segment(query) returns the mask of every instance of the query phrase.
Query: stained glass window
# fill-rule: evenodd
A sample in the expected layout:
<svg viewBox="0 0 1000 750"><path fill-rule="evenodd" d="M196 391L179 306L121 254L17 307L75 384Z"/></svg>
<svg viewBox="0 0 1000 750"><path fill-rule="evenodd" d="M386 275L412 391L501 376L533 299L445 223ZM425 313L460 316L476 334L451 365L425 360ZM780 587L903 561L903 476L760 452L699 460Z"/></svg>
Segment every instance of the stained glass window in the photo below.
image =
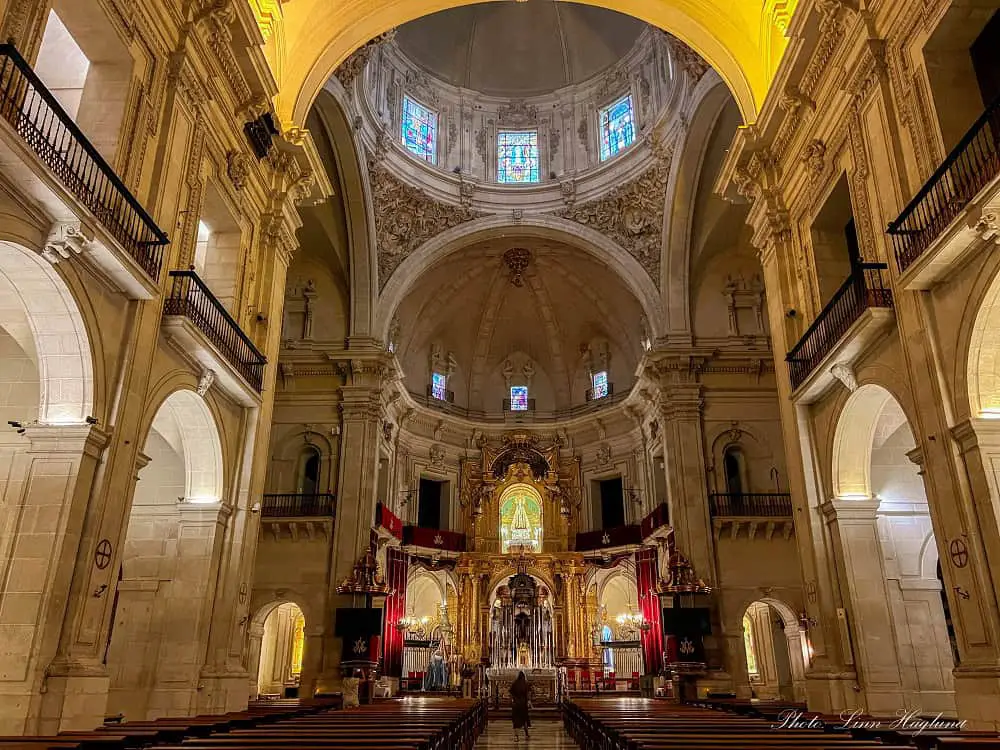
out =
<svg viewBox="0 0 1000 750"><path fill-rule="evenodd" d="M446 377L444 374L434 372L432 375L432 394L433 398L444 401L447 400Z"/></svg>
<svg viewBox="0 0 1000 750"><path fill-rule="evenodd" d="M433 164L436 160L437 113L424 107L405 95L403 101L402 128L402 143L407 150L417 156Z"/></svg>
<svg viewBox="0 0 1000 750"><path fill-rule="evenodd" d="M600 111L600 157L602 161L606 160L632 145L635 139L632 99L631 95L626 95Z"/></svg>
<svg viewBox="0 0 1000 750"><path fill-rule="evenodd" d="M510 407L511 411L526 411L528 408L528 390L527 386L512 386L510 389Z"/></svg>
<svg viewBox="0 0 1000 750"><path fill-rule="evenodd" d="M499 183L539 183L539 155L537 131L499 131L497 135L497 179Z"/></svg>
<svg viewBox="0 0 1000 750"><path fill-rule="evenodd" d="M609 392L608 375L606 371L601 371L593 375L593 399L598 399L606 397Z"/></svg>

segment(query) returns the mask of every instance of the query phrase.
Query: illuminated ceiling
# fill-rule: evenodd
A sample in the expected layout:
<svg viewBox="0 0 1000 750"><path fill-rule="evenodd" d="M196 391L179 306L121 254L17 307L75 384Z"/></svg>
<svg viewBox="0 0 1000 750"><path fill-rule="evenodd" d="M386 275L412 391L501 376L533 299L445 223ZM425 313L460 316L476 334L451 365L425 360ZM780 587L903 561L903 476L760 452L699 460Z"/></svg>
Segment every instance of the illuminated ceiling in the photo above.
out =
<svg viewBox="0 0 1000 750"><path fill-rule="evenodd" d="M338 65L359 47L385 31L434 12L469 4L469 0L338 0L247 0L255 13L267 42L268 58L280 89L276 105L284 127L301 126L314 98ZM786 45L785 31L797 0L581 0L586 3L624 13L664 29L686 42L716 69L729 86L747 122L755 120Z"/></svg>

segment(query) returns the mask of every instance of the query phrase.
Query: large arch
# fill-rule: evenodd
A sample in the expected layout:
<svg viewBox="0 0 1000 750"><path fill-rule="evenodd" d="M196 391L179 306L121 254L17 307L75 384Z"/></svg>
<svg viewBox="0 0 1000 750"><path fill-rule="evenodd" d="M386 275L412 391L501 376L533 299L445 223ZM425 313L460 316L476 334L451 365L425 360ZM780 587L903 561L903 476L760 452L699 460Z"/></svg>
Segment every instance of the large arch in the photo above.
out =
<svg viewBox="0 0 1000 750"><path fill-rule="evenodd" d="M884 386L868 382L853 392L843 405L834 433L831 468L833 499L829 516L844 582L853 643L865 708L874 715L904 709L955 714L952 651L945 616L946 601L936 570L937 556L928 550L937 547L922 476L910 457L916 445L909 418L897 398Z"/></svg>
<svg viewBox="0 0 1000 750"><path fill-rule="evenodd" d="M315 97L340 63L371 39L392 28L425 15L467 4L472 0L363 0L347 5L330 3L325 0L295 0L267 10L273 4L250 0L262 28L271 39L267 52L281 92L277 102L279 118L287 126L303 124ZM725 0L675 0L653 3L643 0L582 0L586 3L624 13L666 30L688 44L719 72L738 102L745 121L753 123L767 92L785 44L784 32L796 1L753 0L735 5Z"/></svg>
<svg viewBox="0 0 1000 750"><path fill-rule="evenodd" d="M43 424L83 424L86 418L93 415L95 394L92 348L83 318L70 290L51 264L22 246L6 240L0 240L0 325L36 363L38 381L38 405L36 414L16 415L20 419L34 419Z"/></svg>
<svg viewBox="0 0 1000 750"><path fill-rule="evenodd" d="M129 512L105 658L111 677L107 710L133 720L191 714L197 710L198 676L205 660L212 613L211 602L228 512L225 499L222 443L217 423L204 399L191 389L173 390L159 405L151 417L142 450L141 468ZM175 665L169 672L154 668L167 659Z"/></svg>
<svg viewBox="0 0 1000 750"><path fill-rule="evenodd" d="M611 271L617 274L639 302L650 325L650 334L655 339L663 331L663 310L656 287L638 261L622 248L600 232L567 219L544 215L526 216L516 225L512 226L507 216L491 216L467 222L439 234L419 247L404 260L388 279L379 301L376 319L375 336L386 339L394 313L418 279L445 258L476 242L516 231L519 236L557 241L580 248L609 267Z"/></svg>

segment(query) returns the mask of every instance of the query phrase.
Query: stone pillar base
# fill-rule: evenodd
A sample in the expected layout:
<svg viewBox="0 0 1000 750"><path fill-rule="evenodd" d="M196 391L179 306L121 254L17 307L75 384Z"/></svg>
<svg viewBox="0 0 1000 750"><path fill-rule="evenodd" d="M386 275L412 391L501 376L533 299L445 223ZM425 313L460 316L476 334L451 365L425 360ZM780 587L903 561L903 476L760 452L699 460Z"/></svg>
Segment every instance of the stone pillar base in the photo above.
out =
<svg viewBox="0 0 1000 750"><path fill-rule="evenodd" d="M202 670L198 685L197 710L198 714L218 714L246 710L250 693L249 674L243 670L224 671L211 670L206 668Z"/></svg>
<svg viewBox="0 0 1000 750"><path fill-rule="evenodd" d="M63 731L90 731L102 725L105 717L110 680L107 674L53 674L51 669L45 684L45 691L40 697L39 713L34 723L30 719L25 727L25 733L44 735L53 735Z"/></svg>
<svg viewBox="0 0 1000 750"><path fill-rule="evenodd" d="M809 710L823 713L836 714L863 708L863 699L858 689L857 675L853 672L814 671L807 672L805 681L806 701Z"/></svg>
<svg viewBox="0 0 1000 750"><path fill-rule="evenodd" d="M1000 666L958 666L954 671L955 701L959 719L966 722L964 728L972 730L987 730L996 731L1000 730Z"/></svg>

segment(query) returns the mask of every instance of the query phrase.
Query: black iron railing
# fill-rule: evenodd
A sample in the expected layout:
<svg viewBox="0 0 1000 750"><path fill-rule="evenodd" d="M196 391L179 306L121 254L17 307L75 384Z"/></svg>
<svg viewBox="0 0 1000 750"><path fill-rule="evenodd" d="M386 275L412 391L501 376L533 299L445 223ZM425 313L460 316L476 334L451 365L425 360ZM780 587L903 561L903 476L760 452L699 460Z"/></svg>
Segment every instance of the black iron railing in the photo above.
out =
<svg viewBox="0 0 1000 750"><path fill-rule="evenodd" d="M324 493L322 494L264 494L261 506L261 516L266 517L278 518L331 516L335 515L335 495Z"/></svg>
<svg viewBox="0 0 1000 750"><path fill-rule="evenodd" d="M891 308L893 304L892 293L882 273L888 268L885 263L860 263L833 296L786 358L789 368L792 387L797 388L841 339L853 323L869 308Z"/></svg>
<svg viewBox="0 0 1000 750"><path fill-rule="evenodd" d="M153 281L158 281L162 262L163 246L168 245L168 238L147 213L38 77L12 44L0 44L0 114L76 198L81 201Z"/></svg>
<svg viewBox="0 0 1000 750"><path fill-rule="evenodd" d="M164 308L164 315L181 315L191 320L220 351L252 387L259 392L262 388L263 377L266 360L223 306L194 271L170 271L172 286Z"/></svg>
<svg viewBox="0 0 1000 750"><path fill-rule="evenodd" d="M889 224L887 231L893 238L897 263L900 271L906 270L988 183L1000 173L1000 98L993 101L895 221Z"/></svg>
<svg viewBox="0 0 1000 750"><path fill-rule="evenodd" d="M709 496L711 516L716 517L792 517L792 505L790 493L713 493Z"/></svg>

